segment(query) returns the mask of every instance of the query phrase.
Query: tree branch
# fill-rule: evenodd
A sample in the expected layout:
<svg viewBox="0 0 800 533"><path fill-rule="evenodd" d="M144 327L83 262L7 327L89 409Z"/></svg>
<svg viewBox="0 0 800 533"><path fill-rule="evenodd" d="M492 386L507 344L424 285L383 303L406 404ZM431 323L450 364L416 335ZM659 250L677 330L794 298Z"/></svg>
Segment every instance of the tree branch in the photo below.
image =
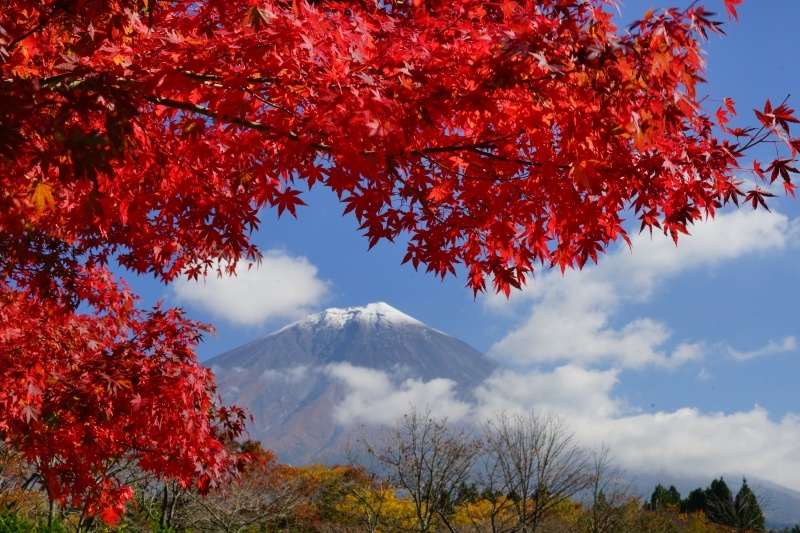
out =
<svg viewBox="0 0 800 533"><path fill-rule="evenodd" d="M259 122L249 120L238 117L229 118L211 110L204 106L157 96L151 96L146 99L155 104L176 109L187 111L211 118L218 122L227 123L265 133L275 133L272 127ZM330 146L320 143L311 143L310 147L321 152L328 152L332 151ZM301 137L295 132L288 132L287 136L290 140L299 141Z"/></svg>

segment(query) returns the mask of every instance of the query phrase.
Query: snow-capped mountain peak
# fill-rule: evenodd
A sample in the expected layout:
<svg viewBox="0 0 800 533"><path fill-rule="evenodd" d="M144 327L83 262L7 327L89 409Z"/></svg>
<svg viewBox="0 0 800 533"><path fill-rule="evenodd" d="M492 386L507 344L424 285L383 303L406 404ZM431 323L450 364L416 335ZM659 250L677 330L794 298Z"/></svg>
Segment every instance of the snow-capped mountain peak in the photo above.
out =
<svg viewBox="0 0 800 533"><path fill-rule="evenodd" d="M355 321L364 326L371 326L393 324L410 324L422 326L423 323L383 302L377 302L361 307L331 308L305 318L295 325L312 326L317 327L322 326L338 328L343 328L347 323Z"/></svg>
<svg viewBox="0 0 800 533"><path fill-rule="evenodd" d="M262 440L267 447L291 462L318 460L316 454L332 454L343 448L343 427L333 413L351 398L353 383L348 378L363 380L367 376L382 376L377 382L371 384L389 393L392 387L421 386L428 383L445 384L455 397L465 400L472 397L474 390L498 368L497 364L461 341L438 331L384 303L374 303L361 307L334 308L307 317L272 334L229 351L206 362L215 372L219 389L225 402L248 407L255 418L250 430L251 438Z"/></svg>

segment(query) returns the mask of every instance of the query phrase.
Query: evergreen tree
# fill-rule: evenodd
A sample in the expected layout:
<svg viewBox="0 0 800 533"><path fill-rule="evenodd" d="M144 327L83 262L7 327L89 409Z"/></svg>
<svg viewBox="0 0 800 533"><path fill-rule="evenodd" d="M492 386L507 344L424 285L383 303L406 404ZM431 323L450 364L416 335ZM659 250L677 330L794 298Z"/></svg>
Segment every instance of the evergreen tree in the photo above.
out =
<svg viewBox="0 0 800 533"><path fill-rule="evenodd" d="M455 496L455 506L466 502L469 503L473 503L479 501L481 496L475 483L467 483L466 481L462 481L457 490Z"/></svg>
<svg viewBox="0 0 800 533"><path fill-rule="evenodd" d="M681 501L680 509L682 513L690 514L700 512L707 513L706 495L704 490L701 488L697 488L690 492L686 499Z"/></svg>
<svg viewBox="0 0 800 533"><path fill-rule="evenodd" d="M672 484L667 490L660 482L655 488L650 500L650 504L645 504L645 509L654 511L668 508L669 507L676 507L680 506L681 502L680 494Z"/></svg>
<svg viewBox="0 0 800 533"><path fill-rule="evenodd" d="M681 500L681 496L679 492L674 485L671 485L668 490L669 501L669 505L679 507Z"/></svg>
<svg viewBox="0 0 800 533"><path fill-rule="evenodd" d="M736 495L734 502L734 506L736 513L738 531L765 531L765 520L757 498L748 485L746 479L743 479L743 483L741 488Z"/></svg>
<svg viewBox="0 0 800 533"><path fill-rule="evenodd" d="M705 490L706 508L707 515L709 520L714 523L732 527L737 525L735 506L732 492L722 477L712 481L711 485Z"/></svg>

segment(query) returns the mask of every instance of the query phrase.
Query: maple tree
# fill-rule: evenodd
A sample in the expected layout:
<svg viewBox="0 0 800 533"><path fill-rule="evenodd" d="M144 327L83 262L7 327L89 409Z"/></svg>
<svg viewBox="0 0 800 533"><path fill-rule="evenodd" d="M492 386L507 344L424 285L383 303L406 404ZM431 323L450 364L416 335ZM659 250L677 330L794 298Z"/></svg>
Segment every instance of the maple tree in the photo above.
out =
<svg viewBox="0 0 800 533"><path fill-rule="evenodd" d="M697 90L703 75L701 41L721 26L701 5L648 13L625 32L613 25L613 0L356 0L207 0L196 2L145 0L6 0L0 8L0 302L0 373L6 386L0 393L0 436L37 465L53 499L77 498L113 522L130 492L113 474L115 464L127 456L155 473L205 485L221 480L231 464L223 440L242 431L242 412L216 407L213 377L197 363L192 347L205 329L174 310L140 310L135 296L109 271L109 263L168 282L180 276L196 278L214 270L232 273L237 263L258 261L259 252L249 239L265 207L293 215L303 203L298 182L331 188L360 222L369 244L408 235L406 261L445 277L462 264L473 291L521 287L536 265L580 268L617 239L627 240L622 214L634 212L644 229L658 228L677 240L693 221L741 200L766 208L769 187L740 190L738 163L747 149L769 141L779 149L773 162L752 164L752 174L767 184L780 179L792 196L798 143L788 130L797 120L786 103L756 111L756 129L732 127L735 108L730 99L708 112ZM723 0L730 18L742 0Z"/></svg>
<svg viewBox="0 0 800 533"><path fill-rule="evenodd" d="M127 462L134 459L142 469L166 478L177 478L185 485L195 480L202 492L218 484L239 466L222 444L240 433L244 415L240 410L215 406L211 372L195 361L193 348L198 338L197 325L185 319L175 310L143 312L132 308L130 295L119 291L115 283L103 288L95 277L92 285L103 311L80 314L52 306L48 300L31 298L0 284L0 362L4 386L0 398L0 434L9 445L21 451L25 460L34 465L38 479L51 501L78 507L113 524L134 492L120 480Z"/></svg>

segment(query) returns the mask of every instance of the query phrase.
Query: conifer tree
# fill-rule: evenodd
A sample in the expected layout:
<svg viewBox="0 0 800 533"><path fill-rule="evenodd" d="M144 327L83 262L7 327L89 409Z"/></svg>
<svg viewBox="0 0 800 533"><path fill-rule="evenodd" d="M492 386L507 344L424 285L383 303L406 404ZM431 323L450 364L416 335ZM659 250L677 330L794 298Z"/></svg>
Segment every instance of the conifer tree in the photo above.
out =
<svg viewBox="0 0 800 533"><path fill-rule="evenodd" d="M705 491L699 487L690 492L686 499L682 500L680 508L681 512L689 514L699 512L706 512L706 498Z"/></svg>
<svg viewBox="0 0 800 533"><path fill-rule="evenodd" d="M737 529L742 532L747 531L765 531L765 522L762 510L757 497L747 484L747 480L743 478L743 483L741 488L735 496L734 505L737 521Z"/></svg>
<svg viewBox="0 0 800 533"><path fill-rule="evenodd" d="M645 509L655 511L673 507L677 508L681 503L681 499L680 494L673 484L667 490L660 482L655 488L651 496L650 503L645 505Z"/></svg>
<svg viewBox="0 0 800 533"><path fill-rule="evenodd" d="M712 481L710 486L705 490L706 500L706 510L709 520L714 523L733 527L737 524L733 495L727 484L721 475L721 477Z"/></svg>

